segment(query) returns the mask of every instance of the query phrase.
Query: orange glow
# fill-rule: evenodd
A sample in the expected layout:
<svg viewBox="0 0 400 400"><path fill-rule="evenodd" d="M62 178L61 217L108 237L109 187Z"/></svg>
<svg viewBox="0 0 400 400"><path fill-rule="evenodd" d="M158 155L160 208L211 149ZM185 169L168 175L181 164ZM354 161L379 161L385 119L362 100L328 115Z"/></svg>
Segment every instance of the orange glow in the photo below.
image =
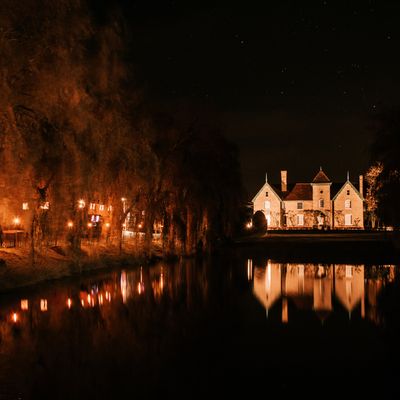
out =
<svg viewBox="0 0 400 400"><path fill-rule="evenodd" d="M84 307L84 300L82 298L81 303L82 307Z"/></svg>
<svg viewBox="0 0 400 400"><path fill-rule="evenodd" d="M15 217L13 220L13 222L15 225L19 225L21 221L19 217Z"/></svg>
<svg viewBox="0 0 400 400"><path fill-rule="evenodd" d="M82 199L81 198L78 202L78 207L80 208L84 208L85 206L85 201Z"/></svg>
<svg viewBox="0 0 400 400"><path fill-rule="evenodd" d="M250 229L251 227L252 229L253 224L252 226L252 222L248 222L246 225L246 228Z"/></svg>
<svg viewBox="0 0 400 400"><path fill-rule="evenodd" d="M91 228L92 227L92 223L90 222L87 224L88 228Z"/></svg>
<svg viewBox="0 0 400 400"><path fill-rule="evenodd" d="M103 303L103 296L101 293L98 298L99 304L100 305L104 304Z"/></svg>
<svg viewBox="0 0 400 400"><path fill-rule="evenodd" d="M138 225L138 228L142 228L142 224L140 222Z"/></svg>
<svg viewBox="0 0 400 400"><path fill-rule="evenodd" d="M22 299L21 302L21 310L25 310L24 311L28 310L29 306L28 300L26 299Z"/></svg>
<svg viewBox="0 0 400 400"><path fill-rule="evenodd" d="M72 305L72 301L69 297L67 300L67 307L70 309Z"/></svg>
<svg viewBox="0 0 400 400"><path fill-rule="evenodd" d="M42 312L47 311L48 307L47 306L47 299L41 299L40 302L40 308Z"/></svg>
<svg viewBox="0 0 400 400"><path fill-rule="evenodd" d="M105 225L106 228L109 228L110 227L110 223L107 222Z"/></svg>
<svg viewBox="0 0 400 400"><path fill-rule="evenodd" d="M73 223L72 221L68 221L67 226L70 228L72 228L74 224Z"/></svg>
<svg viewBox="0 0 400 400"><path fill-rule="evenodd" d="M12 321L15 323L17 323L18 319L18 314L14 312L12 315Z"/></svg>
<svg viewBox="0 0 400 400"><path fill-rule="evenodd" d="M90 305L91 301L91 296L89 293L87 296L87 301Z"/></svg>

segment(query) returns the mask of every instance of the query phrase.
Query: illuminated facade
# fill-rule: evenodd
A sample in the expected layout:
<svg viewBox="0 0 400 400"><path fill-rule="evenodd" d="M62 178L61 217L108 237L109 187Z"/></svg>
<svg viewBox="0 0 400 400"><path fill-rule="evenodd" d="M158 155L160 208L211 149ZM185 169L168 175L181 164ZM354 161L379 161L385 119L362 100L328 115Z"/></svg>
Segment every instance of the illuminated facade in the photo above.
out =
<svg viewBox="0 0 400 400"><path fill-rule="evenodd" d="M287 184L287 171L281 171L281 184L279 185L269 183L267 177L265 183L253 199L253 212L261 211L265 216L269 229L307 229L314 228L337 229L364 229L364 221L363 176L359 177L358 189L348 178L345 183L332 183L325 173L321 169L310 183L303 183Z"/></svg>

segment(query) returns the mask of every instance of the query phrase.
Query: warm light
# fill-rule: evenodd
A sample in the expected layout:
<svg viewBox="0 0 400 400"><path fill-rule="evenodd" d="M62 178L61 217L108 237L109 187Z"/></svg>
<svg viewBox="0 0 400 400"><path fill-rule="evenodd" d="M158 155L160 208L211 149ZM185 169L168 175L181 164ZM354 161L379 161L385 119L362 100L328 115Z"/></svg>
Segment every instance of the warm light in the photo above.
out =
<svg viewBox="0 0 400 400"><path fill-rule="evenodd" d="M67 226L70 228L72 228L74 224L73 223L72 221L68 221Z"/></svg>
<svg viewBox="0 0 400 400"><path fill-rule="evenodd" d="M105 225L106 228L109 228L110 227L110 223L107 222Z"/></svg>
<svg viewBox="0 0 400 400"><path fill-rule="evenodd" d="M47 311L48 307L47 309L47 299L41 299L40 302L40 308L42 312Z"/></svg>
<svg viewBox="0 0 400 400"><path fill-rule="evenodd" d="M91 228L92 227L92 223L90 222L87 224L88 228Z"/></svg>
<svg viewBox="0 0 400 400"><path fill-rule="evenodd" d="M84 307L84 300L82 298L81 303L82 307Z"/></svg>
<svg viewBox="0 0 400 400"><path fill-rule="evenodd" d="M138 228L142 228L142 224L140 224L142 223L138 224Z"/></svg>
<svg viewBox="0 0 400 400"><path fill-rule="evenodd" d="M246 225L246 228L250 229L250 227L251 229L253 225L252 222L248 222Z"/></svg>
<svg viewBox="0 0 400 400"><path fill-rule="evenodd" d="M14 312L12 315L12 321L15 323L17 323L18 319L18 314Z"/></svg>
<svg viewBox="0 0 400 400"><path fill-rule="evenodd" d="M13 222L15 225L19 225L20 223L21 222L19 217L15 217L13 220Z"/></svg>
<svg viewBox="0 0 400 400"><path fill-rule="evenodd" d="M78 202L78 207L80 208L84 208L85 206L85 201L82 199L81 198Z"/></svg>
<svg viewBox="0 0 400 400"><path fill-rule="evenodd" d="M123 197L122 196L121 201L125 202L126 200L127 199Z"/></svg>
<svg viewBox="0 0 400 400"><path fill-rule="evenodd" d="M67 300L67 307L70 309L72 305L72 301L69 297Z"/></svg>
<svg viewBox="0 0 400 400"><path fill-rule="evenodd" d="M251 281L253 277L253 268L252 259L248 259L247 262L247 277L249 281Z"/></svg>
<svg viewBox="0 0 400 400"><path fill-rule="evenodd" d="M104 304L103 303L103 296L101 293L98 298L99 304L100 305Z"/></svg>
<svg viewBox="0 0 400 400"><path fill-rule="evenodd" d="M87 301L90 305L91 301L91 296L89 293L87 296Z"/></svg>
<svg viewBox="0 0 400 400"><path fill-rule="evenodd" d="M22 299L21 302L21 310L28 310L29 306L28 305L28 300L26 299Z"/></svg>

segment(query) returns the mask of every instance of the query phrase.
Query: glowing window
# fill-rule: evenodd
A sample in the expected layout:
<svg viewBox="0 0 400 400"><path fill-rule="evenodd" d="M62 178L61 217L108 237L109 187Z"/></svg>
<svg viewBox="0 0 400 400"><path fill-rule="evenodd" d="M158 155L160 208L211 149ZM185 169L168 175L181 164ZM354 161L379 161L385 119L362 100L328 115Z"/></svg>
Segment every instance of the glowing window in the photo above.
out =
<svg viewBox="0 0 400 400"><path fill-rule="evenodd" d="M99 211L104 211L104 205L102 204L100 205L99 206Z"/></svg>
<svg viewBox="0 0 400 400"><path fill-rule="evenodd" d="M29 208L28 202L24 202L23 204L22 202L22 209L24 210L28 210Z"/></svg>
<svg viewBox="0 0 400 400"><path fill-rule="evenodd" d="M304 224L304 215L302 214L298 214L297 217L297 225L299 226L303 226Z"/></svg>
<svg viewBox="0 0 400 400"><path fill-rule="evenodd" d="M266 200L268 201L265 201L265 209L269 210L271 208L271 204L270 201Z"/></svg>
<svg viewBox="0 0 400 400"><path fill-rule="evenodd" d="M319 207L322 208L324 207L324 201L325 200L321 199L319 201Z"/></svg>
<svg viewBox="0 0 400 400"><path fill-rule="evenodd" d="M47 311L47 299L41 299L40 302L40 307L41 311Z"/></svg>
<svg viewBox="0 0 400 400"><path fill-rule="evenodd" d="M346 201L345 199L345 208L347 209L351 209L351 200L347 199Z"/></svg>
<svg viewBox="0 0 400 400"><path fill-rule="evenodd" d="M49 202L45 202L39 207L42 209L49 209Z"/></svg>
<svg viewBox="0 0 400 400"><path fill-rule="evenodd" d="M90 207L89 207L91 210L95 210L96 206L95 203L90 203Z"/></svg>

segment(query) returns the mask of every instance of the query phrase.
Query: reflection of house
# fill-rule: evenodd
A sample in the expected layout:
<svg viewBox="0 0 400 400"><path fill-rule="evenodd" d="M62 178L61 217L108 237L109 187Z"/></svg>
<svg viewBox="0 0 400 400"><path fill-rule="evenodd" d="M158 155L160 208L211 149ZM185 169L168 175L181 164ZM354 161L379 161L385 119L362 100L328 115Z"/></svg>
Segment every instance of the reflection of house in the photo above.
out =
<svg viewBox="0 0 400 400"><path fill-rule="evenodd" d="M349 313L351 313L357 305L361 303L361 311L364 315L364 267L358 267L350 265L335 265L335 292L336 296Z"/></svg>
<svg viewBox="0 0 400 400"><path fill-rule="evenodd" d="M266 267L254 267L253 292L255 296L265 308L267 312L281 301L282 311L282 321L287 322L289 318L288 309L288 302L298 309L312 309L323 322L333 310L335 297L337 303L346 309L350 315L358 309L362 318L366 313L365 295L368 294L368 304L367 317L369 314L369 308L376 308L376 298L382 279L364 280L364 266L344 265L337 265L333 266L308 264L281 264L268 261ZM369 288L367 293L364 287Z"/></svg>
<svg viewBox="0 0 400 400"><path fill-rule="evenodd" d="M363 176L359 178L358 188L347 178L346 182L337 184L331 182L321 168L311 183L303 183L287 184L287 171L281 171L281 185L270 184L267 180L253 199L253 212L261 211L265 215L269 228L273 229L280 228L307 228L318 227L341 228L364 228L363 203Z"/></svg>

